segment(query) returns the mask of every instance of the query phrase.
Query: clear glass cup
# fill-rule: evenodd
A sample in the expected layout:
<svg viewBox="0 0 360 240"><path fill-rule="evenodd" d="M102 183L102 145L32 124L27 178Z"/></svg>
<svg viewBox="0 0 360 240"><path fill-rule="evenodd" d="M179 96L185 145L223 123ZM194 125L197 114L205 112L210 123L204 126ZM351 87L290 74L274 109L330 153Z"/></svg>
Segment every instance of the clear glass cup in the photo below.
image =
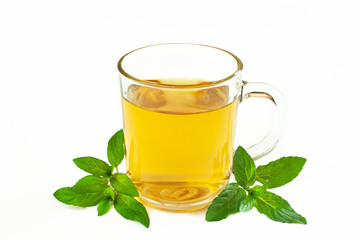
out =
<svg viewBox="0 0 360 240"><path fill-rule="evenodd" d="M285 108L283 96L275 87L265 83L246 82L241 79L243 66L241 60L230 52L214 47L199 44L171 43L148 46L137 49L124 55L118 63L120 74L125 141L127 173L136 186L143 201L154 207L174 211L192 211L206 207L220 191L226 187L231 174L234 149L235 130L238 114L238 104L247 98L258 97L268 99L276 105L277 119L272 128L264 139L247 149L253 158L257 159L267 154L276 146L283 130Z"/></svg>

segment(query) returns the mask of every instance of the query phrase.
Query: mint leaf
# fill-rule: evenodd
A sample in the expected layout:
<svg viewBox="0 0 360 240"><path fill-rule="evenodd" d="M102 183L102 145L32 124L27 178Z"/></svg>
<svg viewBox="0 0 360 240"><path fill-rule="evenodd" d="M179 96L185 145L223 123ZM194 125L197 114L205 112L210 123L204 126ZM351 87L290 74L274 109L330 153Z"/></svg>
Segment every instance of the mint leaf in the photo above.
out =
<svg viewBox="0 0 360 240"><path fill-rule="evenodd" d="M71 204L72 201L76 198L76 194L74 193L70 187L63 187L65 188L61 188L54 192L54 197L59 201L66 204Z"/></svg>
<svg viewBox="0 0 360 240"><path fill-rule="evenodd" d="M218 221L227 218L228 215L231 214L239 212L240 203L245 199L246 195L245 191L239 187L237 183L230 183L213 201L211 205L209 207L206 213L206 218L205 216L206 221Z"/></svg>
<svg viewBox="0 0 360 240"><path fill-rule="evenodd" d="M256 175L256 169L255 164L253 160L249 154L247 153L245 149L240 146L239 146L236 151L234 157L233 171L237 182L240 186L246 189L250 186L251 186L255 183Z"/></svg>
<svg viewBox="0 0 360 240"><path fill-rule="evenodd" d="M104 197L104 192L107 187L107 180L91 175L89 175L82 178L72 187L67 187L59 189L54 193L54 197L61 202L67 204L82 207L96 206Z"/></svg>
<svg viewBox="0 0 360 240"><path fill-rule="evenodd" d="M101 216L107 213L111 208L111 203L112 201L110 197L109 197L102 199L99 203L97 207L98 215L99 216Z"/></svg>
<svg viewBox="0 0 360 240"><path fill-rule="evenodd" d="M110 165L109 165L105 162L99 159L92 157L81 157L73 160L74 162L78 167L86 172L87 172L96 176L102 176L106 177L111 176L112 171Z"/></svg>
<svg viewBox="0 0 360 240"><path fill-rule="evenodd" d="M296 157L292 156L290 157L283 157L277 160L271 162L266 165L258 166L256 170L257 174L257 181L263 183L267 180L269 185L268 187L269 189L274 188L285 185L290 182L297 177L299 173L302 169L307 159L300 157Z"/></svg>
<svg viewBox="0 0 360 240"><path fill-rule="evenodd" d="M307 224L306 219L297 213L291 207L288 202L279 196L271 192L266 191L261 195L257 197L256 202L256 207L259 212L265 215L270 219L276 221L286 223L292 223Z"/></svg>
<svg viewBox="0 0 360 240"><path fill-rule="evenodd" d="M249 211L255 206L256 202L256 197L255 199L252 195L248 194L250 195L247 195L245 199L240 203L239 211L242 212L247 212Z"/></svg>
<svg viewBox="0 0 360 240"><path fill-rule="evenodd" d="M104 194L105 197L109 197L113 200L115 200L115 194L114 190L110 187L109 187L105 189Z"/></svg>
<svg viewBox="0 0 360 240"><path fill-rule="evenodd" d="M139 195L139 194L136 188L132 182L126 174L122 173L115 173L111 179L110 180L111 186L117 191L123 194L134 197L138 197Z"/></svg>
<svg viewBox="0 0 360 240"><path fill-rule="evenodd" d="M268 188L268 182L266 182L261 186L257 185L252 188L251 190L251 194L255 199L258 196L262 195Z"/></svg>
<svg viewBox="0 0 360 240"><path fill-rule="evenodd" d="M118 166L122 161L124 157L124 138L123 131L122 129L120 130L114 134L108 142L107 152L107 156L110 163L113 167L117 168Z"/></svg>
<svg viewBox="0 0 360 240"><path fill-rule="evenodd" d="M92 191L92 192L97 191L102 191L102 194L107 187L108 187L107 182L107 180L103 178L91 175L88 175L78 180L74 186L73 185L72 189L77 192Z"/></svg>
<svg viewBox="0 0 360 240"><path fill-rule="evenodd" d="M116 199L114 205L115 210L126 219L135 221L139 222L148 228L150 223L150 221L146 210L144 206L132 197L125 195L121 194L117 194Z"/></svg>
<svg viewBox="0 0 360 240"><path fill-rule="evenodd" d="M72 205L80 207L88 207L95 206L102 200L103 196L102 192L77 192L73 190L75 189L67 187L69 188L63 188L59 189L54 193L54 197L61 202L66 203L64 204Z"/></svg>

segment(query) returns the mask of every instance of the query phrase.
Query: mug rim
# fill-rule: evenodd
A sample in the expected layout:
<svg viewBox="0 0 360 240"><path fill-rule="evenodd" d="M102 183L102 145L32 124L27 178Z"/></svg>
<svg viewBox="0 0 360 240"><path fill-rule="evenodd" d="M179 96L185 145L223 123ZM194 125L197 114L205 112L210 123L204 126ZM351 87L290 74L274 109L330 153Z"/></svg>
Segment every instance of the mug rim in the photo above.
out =
<svg viewBox="0 0 360 240"><path fill-rule="evenodd" d="M207 87L219 84L225 82L230 79L231 79L237 75L242 71L243 67L242 61L234 54L224 49L208 45L203 44L191 43L160 43L158 44L154 44L141 47L133 50L127 53L121 57L118 63L118 69L121 74L128 78L141 84L146 85L153 87L172 88L198 88ZM233 73L226 77L221 79L209 82L203 82L194 84L182 85L173 85L155 82L153 81L146 81L149 79L140 79L135 77L128 73L123 69L122 64L123 60L130 54L137 51L147 48L157 46L162 46L164 45L189 45L205 47L211 48L222 51L232 56L236 60L237 66L236 70Z"/></svg>

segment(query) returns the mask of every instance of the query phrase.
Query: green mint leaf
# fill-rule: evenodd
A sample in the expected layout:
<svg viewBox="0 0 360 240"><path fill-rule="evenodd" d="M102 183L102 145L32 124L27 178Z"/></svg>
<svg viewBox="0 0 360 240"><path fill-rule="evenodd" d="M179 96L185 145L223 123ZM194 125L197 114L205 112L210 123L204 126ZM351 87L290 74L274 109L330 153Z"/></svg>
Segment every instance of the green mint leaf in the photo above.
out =
<svg viewBox="0 0 360 240"><path fill-rule="evenodd" d="M205 216L206 221L218 221L227 218L228 215L231 214L239 212L240 204L245 198L246 197L246 193L243 189L239 188L238 184L236 183L230 183L213 201L211 205L209 207L206 213L206 218Z"/></svg>
<svg viewBox="0 0 360 240"><path fill-rule="evenodd" d="M259 212L265 215L270 219L276 221L286 223L292 223L307 224L306 219L297 213L291 207L288 202L279 196L271 192L266 191L261 195L257 197L256 202L256 207Z"/></svg>
<svg viewBox="0 0 360 240"><path fill-rule="evenodd" d="M121 129L112 136L108 143L107 152L107 156L110 163L113 167L117 168L118 166L122 161L124 157L124 137L123 130Z"/></svg>
<svg viewBox="0 0 360 240"><path fill-rule="evenodd" d="M111 176L114 170L114 167L112 165L109 170L108 175Z"/></svg>
<svg viewBox="0 0 360 240"><path fill-rule="evenodd" d="M255 164L253 160L249 154L247 153L245 149L240 146L239 146L236 151L234 157L233 170L237 183L242 187L246 189L250 186L251 186L255 183L256 175L256 169Z"/></svg>
<svg viewBox="0 0 360 240"><path fill-rule="evenodd" d="M73 190L75 189L67 187L69 188L63 188L59 189L54 193L54 197L61 202L66 203L64 204L72 205L80 207L88 207L95 206L102 200L104 196L103 196L102 192L77 192Z"/></svg>
<svg viewBox="0 0 360 240"><path fill-rule="evenodd" d="M86 172L87 172L96 176L102 176L106 177L111 176L111 172L112 173L110 165L109 165L105 162L99 159L92 157L81 157L73 160L74 162L78 167Z"/></svg>
<svg viewBox="0 0 360 240"><path fill-rule="evenodd" d="M148 228L150 223L149 217L146 210L144 206L132 197L126 195L120 194L116 194L116 199L114 205L115 210L122 216L126 219L135 221L139 222Z"/></svg>
<svg viewBox="0 0 360 240"><path fill-rule="evenodd" d="M109 187L105 189L104 194L105 197L109 197L113 200L115 200L115 194L114 190L110 187Z"/></svg>
<svg viewBox="0 0 360 240"><path fill-rule="evenodd" d="M262 195L268 188L268 183L267 181L261 186L257 185L252 188L251 190L251 194L255 199L258 196Z"/></svg>
<svg viewBox="0 0 360 240"><path fill-rule="evenodd" d="M256 180L263 183L267 180L269 185L268 187L269 189L274 188L285 185L290 182L297 177L299 173L302 169L307 159L300 157L296 157L292 156L290 157L283 157L277 160L271 162L265 165L258 166L256 170L257 174L257 178Z"/></svg>
<svg viewBox="0 0 360 240"><path fill-rule="evenodd" d="M139 195L139 194L136 188L132 182L126 174L122 173L115 173L111 179L110 180L111 186L117 191L123 194L134 197L138 197Z"/></svg>
<svg viewBox="0 0 360 240"><path fill-rule="evenodd" d="M85 207L96 206L104 197L104 192L107 187L107 180L102 178L91 175L81 178L72 188L68 187L59 189L54 193L54 197L61 202L67 204L81 207Z"/></svg>
<svg viewBox="0 0 360 240"><path fill-rule="evenodd" d="M111 205L112 199L109 197L102 199L99 203L97 207L98 215L99 216L101 216L105 214L111 209Z"/></svg>
<svg viewBox="0 0 360 240"><path fill-rule="evenodd" d="M63 187L65 188L61 188L54 192L54 197L59 201L66 204L71 204L72 201L76 198L76 194L74 193L70 187Z"/></svg>
<svg viewBox="0 0 360 240"><path fill-rule="evenodd" d="M256 197L255 199L252 195L248 194L250 195L247 195L245 199L240 203L239 211L242 212L247 212L249 211L255 206L256 202Z"/></svg>
<svg viewBox="0 0 360 240"><path fill-rule="evenodd" d="M107 185L108 181L106 179L99 177L91 175L88 175L78 180L74 186L71 188L76 192L88 192L88 191L92 192L96 192L101 191L103 194L104 190L109 186Z"/></svg>

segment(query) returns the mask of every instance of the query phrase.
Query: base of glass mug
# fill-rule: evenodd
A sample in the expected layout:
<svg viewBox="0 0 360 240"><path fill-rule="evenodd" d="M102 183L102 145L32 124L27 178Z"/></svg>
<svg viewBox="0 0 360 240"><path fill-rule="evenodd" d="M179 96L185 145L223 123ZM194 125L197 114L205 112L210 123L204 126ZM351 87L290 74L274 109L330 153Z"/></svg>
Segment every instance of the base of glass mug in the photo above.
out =
<svg viewBox="0 0 360 240"><path fill-rule="evenodd" d="M182 185L172 183L171 185L162 185L158 198L146 191L146 187L149 188L149 186L144 187L144 184L142 187L138 187L140 198L141 201L152 207L162 210L174 212L187 212L199 210L208 207L211 203L214 198L227 186L229 180L223 180L217 183L217 187L214 188L213 184L191 185L186 184ZM191 194L191 189L200 189L202 194L197 198L189 200L175 200L170 198L175 196L173 195L179 194L179 191L183 192L187 190L187 194ZM149 184L150 186L153 184Z"/></svg>

